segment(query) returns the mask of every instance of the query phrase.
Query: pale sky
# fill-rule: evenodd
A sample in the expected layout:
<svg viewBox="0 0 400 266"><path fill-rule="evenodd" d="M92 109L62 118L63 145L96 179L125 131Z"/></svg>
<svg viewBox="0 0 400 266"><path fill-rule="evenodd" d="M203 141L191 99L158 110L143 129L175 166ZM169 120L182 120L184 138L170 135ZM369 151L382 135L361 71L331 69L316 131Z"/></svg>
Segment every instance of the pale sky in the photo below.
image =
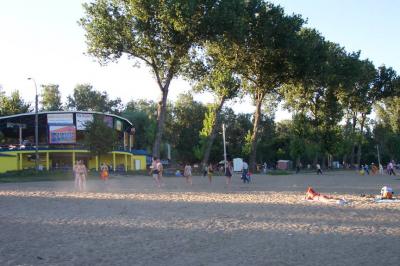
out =
<svg viewBox="0 0 400 266"><path fill-rule="evenodd" d="M33 102L34 96L34 84L26 78L33 77L38 85L51 83L59 84L64 99L71 93L76 84L89 83L96 89L102 91L106 90L112 98L120 97L125 103L130 100L144 98L158 100L159 90L148 68L134 68L131 62L125 59L102 67L92 58L84 55L86 48L84 32L77 22L83 15L82 3L87 1L76 0L0 0L0 84L8 95L12 90L19 90L26 101ZM400 1L392 0L274 0L273 2L284 7L287 13L297 13L308 19L308 26L318 29L326 39L339 43L349 51L362 50L362 58L369 58L378 66L382 64L393 67L396 71L400 71L400 55L399 50ZM181 80L174 80L171 85L169 99L174 100L179 93L189 90L190 85ZM253 108L247 102L231 104L237 112L252 112ZM205 102L213 101L211 95L198 95L194 98ZM278 120L289 117L288 113L279 111L277 115Z"/></svg>

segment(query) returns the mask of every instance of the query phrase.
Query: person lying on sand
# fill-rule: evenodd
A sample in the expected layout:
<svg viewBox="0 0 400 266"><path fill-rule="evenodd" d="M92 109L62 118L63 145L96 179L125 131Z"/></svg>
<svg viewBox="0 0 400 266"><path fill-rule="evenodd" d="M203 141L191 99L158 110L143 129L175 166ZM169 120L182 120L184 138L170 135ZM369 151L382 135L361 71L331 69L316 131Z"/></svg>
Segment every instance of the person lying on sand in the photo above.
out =
<svg viewBox="0 0 400 266"><path fill-rule="evenodd" d="M338 198L326 195L321 194L316 192L312 187L308 187L305 198L307 200L311 200L323 202L342 203L342 202L344 203L347 202L343 199Z"/></svg>

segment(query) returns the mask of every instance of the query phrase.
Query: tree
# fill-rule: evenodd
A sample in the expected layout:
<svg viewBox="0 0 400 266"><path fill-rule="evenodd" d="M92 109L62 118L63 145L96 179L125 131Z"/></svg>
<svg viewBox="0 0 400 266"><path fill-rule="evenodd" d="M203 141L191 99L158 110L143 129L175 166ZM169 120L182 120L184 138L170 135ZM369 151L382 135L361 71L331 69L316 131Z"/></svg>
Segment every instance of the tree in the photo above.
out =
<svg viewBox="0 0 400 266"><path fill-rule="evenodd" d="M319 153L323 154L322 160L327 155L333 153L336 147L335 143L340 135L337 126L342 117L342 107L339 103L338 99L340 91L339 89L342 79L340 73L346 53L344 49L335 43L327 42L314 30L304 28L300 34L300 41L297 48L299 52L295 59L298 63L294 64L295 78L292 82L281 87L281 92L285 98L286 107L298 114L304 115L312 122L313 132L312 138L318 145L319 149L315 151L315 163L318 158ZM325 165L323 161L322 165Z"/></svg>
<svg viewBox="0 0 400 266"><path fill-rule="evenodd" d="M104 121L101 116L95 115L95 116L92 122L88 122L86 126L86 130L84 134L84 143L90 151L92 155L101 157L100 156L105 154L113 150L113 148L117 143L117 136L115 130L109 127Z"/></svg>
<svg viewBox="0 0 400 266"><path fill-rule="evenodd" d="M195 162L200 158L196 158L195 150L199 143L199 131L201 131L203 121L206 110L205 106L201 103L194 100L191 94L186 93L184 94L180 94L174 105L171 109L172 110L171 119L169 119L166 125L166 136L171 143L172 147L177 151L176 157L179 161L188 162Z"/></svg>
<svg viewBox="0 0 400 266"><path fill-rule="evenodd" d="M255 171L257 146L260 124L261 110L266 94L276 93L280 86L292 79L293 75L291 71L293 68L291 59L295 53L294 52L295 44L304 19L296 15L286 16L282 8L262 1L249 1L246 7L247 14L246 19L247 25L245 37L237 46L232 48L232 52L238 66L237 71L242 77L244 82L244 88L252 97L256 108L253 117L253 128L251 137L250 170Z"/></svg>
<svg viewBox="0 0 400 266"><path fill-rule="evenodd" d="M126 118L134 124L135 130L135 142L134 146L138 149L142 149L151 150L152 145L154 140L156 129L156 118L155 114L157 109L157 104L151 101L141 100L136 101L131 101L127 103L125 108L123 112L122 111L122 116Z"/></svg>
<svg viewBox="0 0 400 266"><path fill-rule="evenodd" d="M61 94L59 90L59 85L51 84L47 84L49 85L42 85L42 98L41 102L42 108L40 108L44 111L59 111L63 110L63 109L61 101Z"/></svg>
<svg viewBox="0 0 400 266"><path fill-rule="evenodd" d="M0 94L0 116L4 116L18 114L23 113L32 112L32 109L30 104L25 102L21 97L19 91L13 91L10 96L11 97L8 97L4 94Z"/></svg>
<svg viewBox="0 0 400 266"><path fill-rule="evenodd" d="M118 0L98 0L93 3L84 5L86 16L80 20L81 25L85 28L89 54L97 58L104 63L120 58L124 54L140 61L150 68L156 79L161 95L157 112L157 132L153 147L153 155L159 156L161 140L163 135L169 89L172 79L181 74L183 65L188 59L188 53L191 48L205 40L215 36L218 32L222 32L236 23L237 18L235 12L230 12L238 1L225 0L221 1L215 1L201 0L197 1L177 0L168 1L150 0L134 0L130 1Z"/></svg>
<svg viewBox="0 0 400 266"><path fill-rule="evenodd" d="M200 141L199 156L202 156L202 165L204 166L208 165L210 153L221 121L220 113L225 102L237 96L241 87L241 83L240 79L233 70L234 66L232 64L233 60L229 60L227 53L226 45L223 44L229 40L224 39L223 41L215 42L209 42L205 44L205 52L203 49L197 52L202 55L192 63L196 66L188 69L192 71L188 76L194 83L194 91L199 92L209 91L215 96L215 104L209 105L208 110L203 122L203 128L200 133Z"/></svg>
<svg viewBox="0 0 400 266"><path fill-rule="evenodd" d="M107 112L117 114L121 113L122 108L121 101L120 97L114 100L110 100L107 92L101 92L94 90L92 85L88 84L78 84L74 89L73 95L68 96L67 101L67 107L70 109L80 111L88 111Z"/></svg>

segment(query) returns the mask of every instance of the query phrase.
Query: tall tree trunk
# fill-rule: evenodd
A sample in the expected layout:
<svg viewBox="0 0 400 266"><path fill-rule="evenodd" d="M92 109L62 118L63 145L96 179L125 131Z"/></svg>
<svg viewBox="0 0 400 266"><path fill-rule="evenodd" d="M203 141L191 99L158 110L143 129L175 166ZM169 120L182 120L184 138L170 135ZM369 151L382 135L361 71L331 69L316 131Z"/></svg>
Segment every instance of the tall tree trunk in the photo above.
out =
<svg viewBox="0 0 400 266"><path fill-rule="evenodd" d="M366 113L361 113L361 120L360 125L361 137L358 143L357 159L357 163L359 167L360 166L361 160L362 150L360 149L362 149L361 145L362 147L363 130L366 118Z"/></svg>
<svg viewBox="0 0 400 266"><path fill-rule="evenodd" d="M220 113L223 105L226 99L226 97L222 96L220 99L220 100L216 109L215 110L215 118L212 125L210 134L208 138L208 139L204 153L202 164L204 169L204 166L208 165L209 159L210 154L213 143L215 139L217 130L220 123Z"/></svg>
<svg viewBox="0 0 400 266"><path fill-rule="evenodd" d="M355 162L356 143L353 138L352 152L351 151L350 163L351 167L353 167ZM354 139L356 126L357 118L356 120L357 113L353 113L352 122L352 130L351 134Z"/></svg>
<svg viewBox="0 0 400 266"><path fill-rule="evenodd" d="M162 90L161 99L159 103L158 102L157 117L157 130L155 139L153 147L153 153L152 151L153 157L161 158L160 157L160 147L165 125L166 110L167 106L167 101L169 82L164 87Z"/></svg>
<svg viewBox="0 0 400 266"><path fill-rule="evenodd" d="M256 100L256 108L254 113L254 117L253 130L251 138L251 146L249 162L249 167L252 172L255 172L256 168L256 160L257 144L258 140L259 126L261 114L261 107L265 94L261 93L257 95Z"/></svg>

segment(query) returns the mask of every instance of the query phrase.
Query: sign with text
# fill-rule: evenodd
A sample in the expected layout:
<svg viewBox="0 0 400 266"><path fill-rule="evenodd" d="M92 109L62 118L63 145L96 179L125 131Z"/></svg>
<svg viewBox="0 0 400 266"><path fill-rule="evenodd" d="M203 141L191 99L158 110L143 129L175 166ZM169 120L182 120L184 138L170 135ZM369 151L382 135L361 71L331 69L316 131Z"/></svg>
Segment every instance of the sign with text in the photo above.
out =
<svg viewBox="0 0 400 266"><path fill-rule="evenodd" d="M52 144L71 144L76 142L76 130L75 126L67 125L69 126L49 126L49 143Z"/></svg>
<svg viewBox="0 0 400 266"><path fill-rule="evenodd" d="M77 130L85 130L88 122L93 122L93 114L76 113L76 124Z"/></svg>
<svg viewBox="0 0 400 266"><path fill-rule="evenodd" d="M57 114L47 114L47 121L49 125L52 124L73 124L73 113L59 113Z"/></svg>

